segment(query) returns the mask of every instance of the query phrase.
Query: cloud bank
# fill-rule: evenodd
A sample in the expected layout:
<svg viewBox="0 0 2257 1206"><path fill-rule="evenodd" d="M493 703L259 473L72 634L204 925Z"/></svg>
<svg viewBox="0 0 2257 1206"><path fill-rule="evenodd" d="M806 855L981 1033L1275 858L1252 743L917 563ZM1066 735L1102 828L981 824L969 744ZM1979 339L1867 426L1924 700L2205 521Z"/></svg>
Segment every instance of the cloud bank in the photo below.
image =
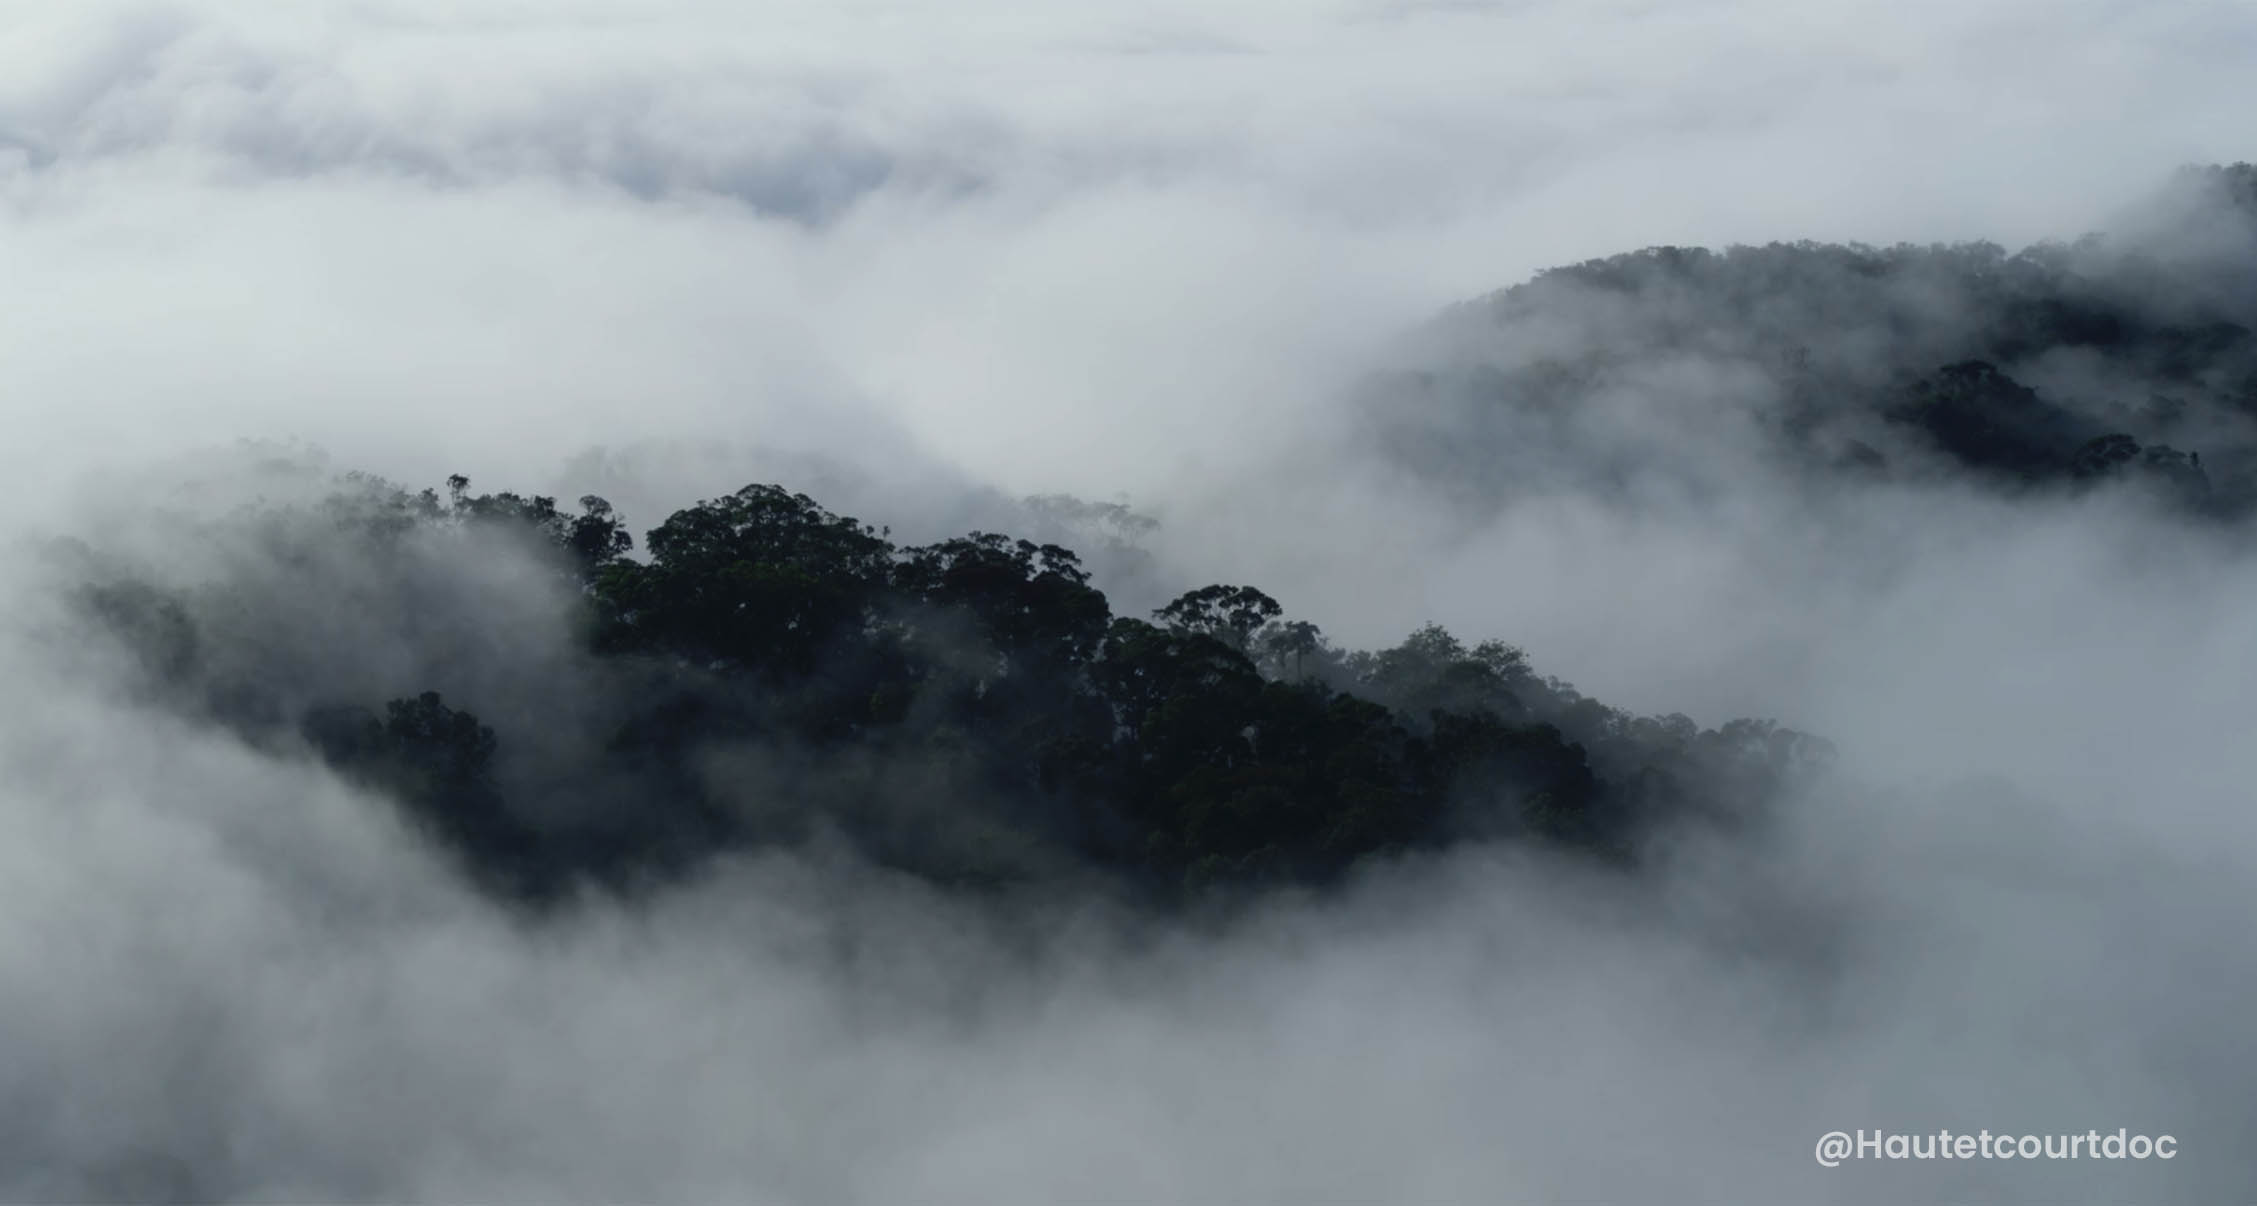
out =
<svg viewBox="0 0 2257 1206"><path fill-rule="evenodd" d="M841 509L937 534L1012 518L1030 491L1127 497L1164 523L1128 576L1259 581L1339 636L1369 645L1425 619L1513 640L1602 698L1656 711L1773 714L1834 739L1845 764L1776 834L1679 850L1635 885L1505 849L1375 867L1346 893L1199 926L1082 901L993 909L810 851L746 858L633 908L602 899L532 922L474 895L384 809L318 768L189 727L132 696L29 555L2 574L0 1014L0 1196L29 1200L1837 1200L2216 1200L2247 1197L2249 902L2247 612L2257 558L2115 496L2062 510L1942 486L1859 492L1816 511L1726 445L1702 445L1738 485L1713 504L1657 512L1569 490L1469 521L1340 453L1354 384L1411 323L1545 266L1652 243L1786 238L2027 240L2100 227L2176 163L2248 157L2244 75L2257 23L2227 7L1997 4L1951 15L1861 5L1277 4L1219 6L457 4L100 6L10 16L0 52L0 390L23 531L166 553L146 515L195 502L176 480L220 474L226 496L270 488L199 452L244 437L309 441L351 469L630 500L636 526L771 471ZM2113 1130L2173 1131L2183 1156L2160 1163L1812 1165L1808 1148L1825 1129ZM495 620L539 655L539 616Z"/></svg>

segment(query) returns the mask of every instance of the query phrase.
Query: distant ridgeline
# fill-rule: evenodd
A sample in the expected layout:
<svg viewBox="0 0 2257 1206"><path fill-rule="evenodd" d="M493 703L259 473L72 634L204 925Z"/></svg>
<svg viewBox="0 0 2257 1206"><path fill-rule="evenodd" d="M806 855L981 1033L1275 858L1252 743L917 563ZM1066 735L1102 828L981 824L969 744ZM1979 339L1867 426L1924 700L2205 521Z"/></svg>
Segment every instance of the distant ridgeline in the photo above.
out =
<svg viewBox="0 0 2257 1206"><path fill-rule="evenodd" d="M70 554L83 610L120 639L154 699L278 754L314 757L391 799L493 893L535 903L590 884L625 891L668 881L718 854L771 847L845 849L881 865L962 887L1085 881L1175 904L1222 889L1326 884L1364 858L1478 838L1531 842L1630 867L1668 824L1747 825L1827 749L1824 742L1755 720L1703 731L1685 717L1632 717L1534 673L1520 650L1495 641L1471 646L1433 626L1380 653L1342 652L1255 588L1216 585L1188 593L1147 619L1116 616L1068 549L980 533L911 549L788 490L760 484L679 512L650 533L640 561L620 517L594 496L569 515L545 498L406 491L357 477L318 506L266 506L213 527L219 575L193 585L169 584L78 546Z"/></svg>
<svg viewBox="0 0 2257 1206"><path fill-rule="evenodd" d="M1376 381L1368 414L1378 443L1421 479L1480 503L1547 486L1692 481L1731 472L1728 457L1702 464L1697 449L1747 445L1818 480L1923 480L1956 473L2011 491L2079 491L2110 483L2143 484L2196 512L2237 519L2257 508L2257 179L2257 166L2186 168L2131 230L2008 254L1994 244L1879 248L1805 243L1711 251L1665 247L1545 272L1528 283L1453 310L1426 332L1413 368Z"/></svg>

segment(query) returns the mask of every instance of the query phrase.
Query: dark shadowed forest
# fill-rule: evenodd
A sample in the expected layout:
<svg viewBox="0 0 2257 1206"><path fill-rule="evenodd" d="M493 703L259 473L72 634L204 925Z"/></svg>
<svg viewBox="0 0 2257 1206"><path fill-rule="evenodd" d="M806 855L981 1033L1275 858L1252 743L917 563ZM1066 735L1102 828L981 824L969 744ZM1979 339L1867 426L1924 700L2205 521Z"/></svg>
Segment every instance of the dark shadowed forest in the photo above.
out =
<svg viewBox="0 0 2257 1206"><path fill-rule="evenodd" d="M259 508L227 518L213 537L241 544L240 570L193 589L167 587L89 559L83 604L125 642L158 699L266 749L300 749L392 798L485 886L536 901L585 883L626 890L665 881L717 852L833 840L882 865L965 887L1091 876L1160 901L1205 888L1324 883L1365 858L1481 837L1541 842L1626 865L1662 825L1752 823L1795 774L1822 759L1826 743L1761 720L1702 730L1684 716L1631 717L1536 673L1520 648L1427 627L1384 651L1342 651L1254 586L1211 585L1186 593L1150 617L1116 615L1069 549L983 533L899 549L881 531L777 486L757 485L679 512L648 533L640 559L624 519L593 495L566 513L551 498L474 493L459 476L442 496L359 479L313 506ZM492 629L520 606L481 612L435 595L429 584L455 563L520 558L527 591L573 638L564 654L514 660ZM379 652L424 667L426 689L389 699L354 697Z"/></svg>
<svg viewBox="0 0 2257 1206"><path fill-rule="evenodd" d="M1417 345L1423 363L1374 384L1368 429L1418 484L1488 508L1535 489L1568 485L1700 493L1724 490L1715 462L1687 453L1733 435L1752 448L1765 469L1801 473L1814 494L1856 480L1933 484L1970 478L1996 491L2073 493L2126 484L2196 516L2238 521L2257 508L2257 293L2257 167L2185 168L2128 230L2009 251L1989 243L1879 248L1801 243L1709 249L1666 247L1565 267L1452 311Z"/></svg>

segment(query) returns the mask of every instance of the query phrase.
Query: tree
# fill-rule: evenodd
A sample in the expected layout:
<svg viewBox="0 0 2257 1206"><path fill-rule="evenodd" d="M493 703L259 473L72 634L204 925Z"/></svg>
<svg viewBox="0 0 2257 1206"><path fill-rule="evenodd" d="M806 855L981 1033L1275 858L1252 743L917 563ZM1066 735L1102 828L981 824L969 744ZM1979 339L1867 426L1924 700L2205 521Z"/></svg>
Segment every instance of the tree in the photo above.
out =
<svg viewBox="0 0 2257 1206"><path fill-rule="evenodd" d="M1348 659L1359 688L1421 724L1435 711L1469 712L1486 709L1507 716L1519 716L1527 710L1521 694L1529 693L1534 679L1519 648L1499 642L1486 642L1471 649L1441 625L1430 623L1413 632L1394 648Z"/></svg>
<svg viewBox="0 0 2257 1206"><path fill-rule="evenodd" d="M1316 625L1306 621L1292 621L1267 625L1256 642L1266 668L1274 668L1284 676L1297 680L1304 678L1308 661L1326 649L1324 638Z"/></svg>
<svg viewBox="0 0 2257 1206"><path fill-rule="evenodd" d="M696 659L790 675L808 675L837 641L862 631L889 579L894 548L878 531L851 518L829 513L808 497L770 485L750 485L732 495L686 508L648 534L649 566L617 560L599 573L595 589L605 614L607 644L660 649Z"/></svg>
<svg viewBox="0 0 2257 1206"><path fill-rule="evenodd" d="M1174 629L1208 636L1222 641L1241 653L1248 652L1253 634L1264 625L1282 615L1282 606L1258 589L1242 586L1210 585L1184 594L1156 612L1157 617Z"/></svg>
<svg viewBox="0 0 2257 1206"><path fill-rule="evenodd" d="M1493 827L1497 821L1557 840L1588 844L1601 836L1601 827L1593 812L1602 795L1602 784L1590 768L1584 748L1566 741L1558 729L1548 724L1510 725L1486 710L1467 713L1437 712L1433 717L1431 772L1435 789L1461 802L1476 829Z"/></svg>
<svg viewBox="0 0 2257 1206"><path fill-rule="evenodd" d="M1071 550L977 531L966 537L905 551L892 580L901 593L928 606L960 611L973 617L996 650L1011 658L1045 660L1062 666L1082 664L1092 656L1105 635L1111 612L1103 593L1088 585L1088 576Z"/></svg>
<svg viewBox="0 0 2257 1206"><path fill-rule="evenodd" d="M871 582L884 581L893 549L878 530L855 519L830 513L809 497L773 485L753 484L723 498L703 501L672 516L646 538L654 563L678 572L711 574L742 563L805 571L820 576Z"/></svg>
<svg viewBox="0 0 2257 1206"><path fill-rule="evenodd" d="M1940 450L1973 468L2032 482L2060 473L2089 439L2092 424L2039 396L1987 361L1971 360L1948 364L1915 384L1887 416L1918 429Z"/></svg>
<svg viewBox="0 0 2257 1206"><path fill-rule="evenodd" d="M529 498L509 492L474 496L469 493L470 479L460 473L447 478L449 502L441 512L434 491L425 490L420 497L425 510L435 516L443 513L458 523L502 527L516 526L532 530L565 553L573 571L585 583L591 583L602 569L624 557L633 548L633 539L609 502L596 494L581 496L582 514L572 517L559 511L554 498L536 495Z"/></svg>
<svg viewBox="0 0 2257 1206"><path fill-rule="evenodd" d="M560 534L562 543L573 555L584 576L592 577L600 569L625 557L633 549L633 539L607 499L592 494L581 497L582 515L566 521Z"/></svg>
<svg viewBox="0 0 2257 1206"><path fill-rule="evenodd" d="M1156 711L1171 701L1190 699L1244 699L1259 689L1262 680L1253 665L1241 652L1205 633L1159 627L1143 621L1124 617L1111 623L1101 657L1091 670L1100 691L1115 705L1119 721L1132 732L1139 731Z"/></svg>
<svg viewBox="0 0 2257 1206"><path fill-rule="evenodd" d="M491 768L498 744L494 731L469 712L448 707L439 693L426 691L415 698L390 700L381 721L362 707L323 708L309 711L300 725L303 736L333 767L388 794L415 820L460 855L490 883L514 894L541 894L554 888L560 869L546 864L542 835L509 810L492 779Z"/></svg>
<svg viewBox="0 0 2257 1206"><path fill-rule="evenodd" d="M2122 433L2112 433L2096 437L2082 445L2071 458L2070 469L2073 475L2081 479L2101 478L2138 459L2142 447L2129 435Z"/></svg>

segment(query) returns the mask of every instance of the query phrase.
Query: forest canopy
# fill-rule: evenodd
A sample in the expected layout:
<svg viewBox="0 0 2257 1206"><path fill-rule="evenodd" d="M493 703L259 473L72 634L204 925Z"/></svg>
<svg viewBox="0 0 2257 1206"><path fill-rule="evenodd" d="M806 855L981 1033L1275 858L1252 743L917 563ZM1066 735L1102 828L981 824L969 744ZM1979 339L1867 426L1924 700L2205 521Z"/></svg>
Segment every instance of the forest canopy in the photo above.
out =
<svg viewBox="0 0 2257 1206"><path fill-rule="evenodd" d="M1100 883L1166 903L1214 890L1330 883L1365 859L1477 837L1533 842L1626 866L1671 823L1739 824L1762 815L1793 777L1825 757L1824 741L1751 719L1704 731L1683 716L1634 717L1535 673L1521 649L1426 626L1387 650L1345 651L1255 586L1217 584L1190 591L1146 617L1116 614L1071 549L982 531L914 548L784 487L759 483L674 513L637 544L610 503L589 495L570 513L549 497L472 493L464 477L420 494L356 476L318 503L253 507L203 530L239 550L225 575L188 584L79 548L72 561L83 611L116 636L164 705L268 748L302 750L393 803L479 883L507 899L539 903L590 885L623 892L670 880L727 851L840 842L860 858L948 885ZM521 634L553 629L557 649Z"/></svg>
<svg viewBox="0 0 2257 1206"><path fill-rule="evenodd" d="M2186 168L2127 230L2010 251L1992 242L1881 247L1798 242L1710 249L1665 246L1552 269L1516 286L1454 308L1415 340L1409 364L1369 385L1363 435L1419 485L1489 509L1532 489L1666 483L1717 490L1729 475L1786 470L1821 492L1852 478L1928 485L1963 480L2000 494L2076 494L2117 486L2147 494L2186 514L2237 521L2257 511L2257 164Z"/></svg>

